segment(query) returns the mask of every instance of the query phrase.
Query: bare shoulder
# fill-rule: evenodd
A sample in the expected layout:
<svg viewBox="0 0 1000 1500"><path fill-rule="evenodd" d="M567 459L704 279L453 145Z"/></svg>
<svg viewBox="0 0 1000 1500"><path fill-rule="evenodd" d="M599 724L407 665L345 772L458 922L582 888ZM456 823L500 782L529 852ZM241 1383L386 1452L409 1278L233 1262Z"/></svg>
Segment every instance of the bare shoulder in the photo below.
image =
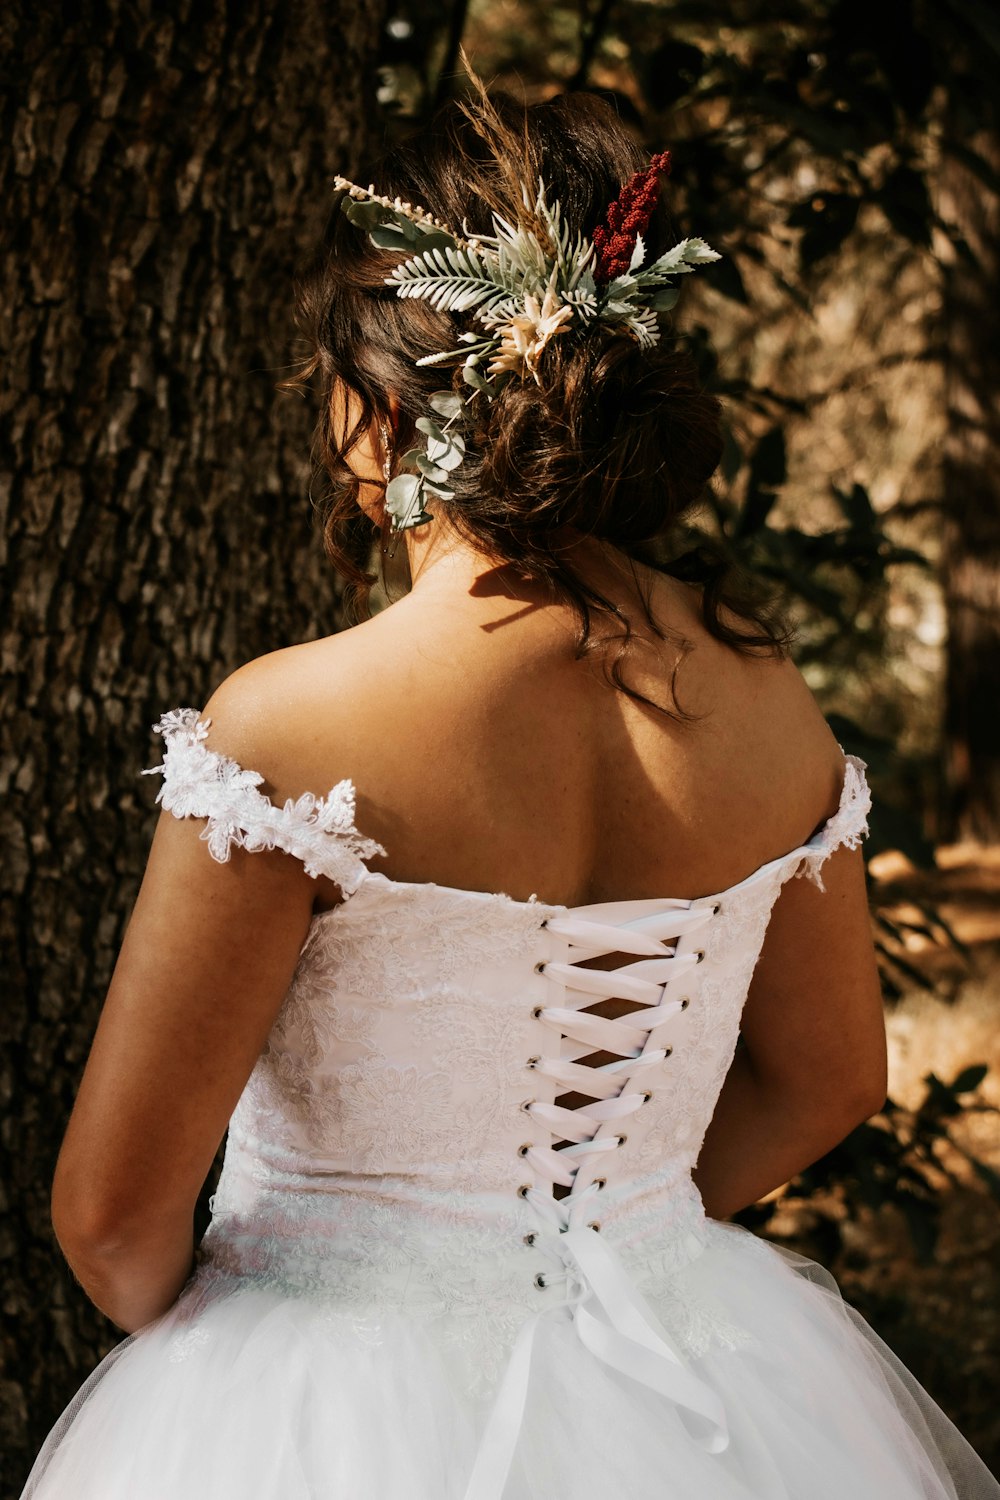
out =
<svg viewBox="0 0 1000 1500"><path fill-rule="evenodd" d="M775 671L769 685L765 711L774 740L776 762L788 766L787 785L801 787L806 798L817 796L816 789L826 786L827 792L826 817L836 811L843 787L845 771L845 755L802 671L791 657L786 655L775 663Z"/></svg>
<svg viewBox="0 0 1000 1500"><path fill-rule="evenodd" d="M208 745L243 766L261 771L274 789L285 795L296 795L304 789L326 790L310 786L310 769L315 756L327 765L334 750L334 773L338 742L347 746L357 734L359 715L363 717L365 705L378 695L383 647L376 638L384 634L376 618L337 634L269 652L238 667L215 688L201 715L210 722Z"/></svg>
<svg viewBox="0 0 1000 1500"><path fill-rule="evenodd" d="M696 760L712 765L712 776L723 784L733 786L754 805L764 805L767 787L792 828L816 823L836 811L844 785L845 756L802 670L788 650L739 652L701 629L696 634L698 649L689 657L692 707L708 714L706 734L681 743L682 757L694 751ZM734 615L725 615L725 623L745 629L747 622ZM683 690L686 662L679 682Z"/></svg>

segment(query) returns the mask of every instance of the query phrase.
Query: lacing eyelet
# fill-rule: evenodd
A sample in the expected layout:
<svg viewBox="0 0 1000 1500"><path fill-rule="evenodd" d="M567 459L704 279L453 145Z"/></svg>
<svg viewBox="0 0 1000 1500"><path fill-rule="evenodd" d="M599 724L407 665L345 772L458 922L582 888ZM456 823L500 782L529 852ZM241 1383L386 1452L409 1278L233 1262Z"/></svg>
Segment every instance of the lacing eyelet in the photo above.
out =
<svg viewBox="0 0 1000 1500"><path fill-rule="evenodd" d="M517 1196L523 1199L525 1198L530 1190L530 1184L521 1184L517 1190Z"/></svg>
<svg viewBox="0 0 1000 1500"><path fill-rule="evenodd" d="M619 1134L617 1138L617 1142L618 1146L622 1146L627 1143L628 1137L626 1134Z"/></svg>
<svg viewBox="0 0 1000 1500"><path fill-rule="evenodd" d="M603 1190L607 1184L607 1178L595 1178L593 1181L598 1190Z"/></svg>
<svg viewBox="0 0 1000 1500"><path fill-rule="evenodd" d="M680 1002L679 1002L681 1010L686 1010L690 1003L690 997L686 996L681 998Z"/></svg>
<svg viewBox="0 0 1000 1500"><path fill-rule="evenodd" d="M523 1237L524 1244L530 1247L534 1245L537 1237L536 1232L528 1232Z"/></svg>
<svg viewBox="0 0 1000 1500"><path fill-rule="evenodd" d="M525 1112L530 1112L531 1107L535 1104L536 1100L531 1099L521 1102L520 1109Z"/></svg>
<svg viewBox="0 0 1000 1500"><path fill-rule="evenodd" d="M534 965L534 972L539 973L544 973L546 966L545 961L540 961Z"/></svg>
<svg viewBox="0 0 1000 1500"><path fill-rule="evenodd" d="M526 1143L518 1147L518 1154L521 1158L526 1157L531 1147L531 1143Z"/></svg>
<svg viewBox="0 0 1000 1500"><path fill-rule="evenodd" d="M722 909L721 903L715 903L712 908L713 914L718 914Z"/></svg>
<svg viewBox="0 0 1000 1500"><path fill-rule="evenodd" d="M544 1289L547 1285L544 1273L538 1272L534 1278L534 1286L539 1289Z"/></svg>
<svg viewBox="0 0 1000 1500"><path fill-rule="evenodd" d="M665 1058L669 1058L672 1054L673 1050L673 1046L666 1046L664 1050Z"/></svg>
<svg viewBox="0 0 1000 1500"><path fill-rule="evenodd" d="M541 1057L537 1056L533 1056L526 1061L525 1066L533 1069L540 1063Z"/></svg>
<svg viewBox="0 0 1000 1500"><path fill-rule="evenodd" d="M643 1102L647 1103L651 1101L653 1097L653 1093L650 1091L645 1091L643 1095Z"/></svg>
<svg viewBox="0 0 1000 1500"><path fill-rule="evenodd" d="M705 950L697 950L697 962L699 963L703 961L706 955Z"/></svg>
<svg viewBox="0 0 1000 1500"><path fill-rule="evenodd" d="M548 926L548 918L541 920L540 926L544 928Z"/></svg>
<svg viewBox="0 0 1000 1500"><path fill-rule="evenodd" d="M587 1227L595 1231L599 1232L601 1228L600 1221L591 1221Z"/></svg>
<svg viewBox="0 0 1000 1500"><path fill-rule="evenodd" d="M532 1017L536 1019L540 1018L542 1015L544 1007L538 1006L534 1006L531 1012Z"/></svg>

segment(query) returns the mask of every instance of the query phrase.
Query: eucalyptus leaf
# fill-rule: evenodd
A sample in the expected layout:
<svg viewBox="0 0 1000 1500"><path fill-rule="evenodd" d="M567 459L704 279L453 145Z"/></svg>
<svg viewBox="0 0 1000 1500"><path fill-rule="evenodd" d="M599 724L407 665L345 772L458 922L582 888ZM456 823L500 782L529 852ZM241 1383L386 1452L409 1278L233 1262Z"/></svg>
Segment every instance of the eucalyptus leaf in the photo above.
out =
<svg viewBox="0 0 1000 1500"><path fill-rule="evenodd" d="M680 287L664 286L653 291L646 299L646 305L655 311L665 311L673 308L676 304L680 295Z"/></svg>
<svg viewBox="0 0 1000 1500"><path fill-rule="evenodd" d="M384 222L387 214L386 208L382 205L374 202L356 199L346 195L341 204L341 209L350 222L364 229L370 230Z"/></svg>
<svg viewBox="0 0 1000 1500"><path fill-rule="evenodd" d="M447 442L447 439L440 425L433 418L422 416L416 420L415 427L435 440Z"/></svg>
<svg viewBox="0 0 1000 1500"><path fill-rule="evenodd" d="M449 471L456 468L462 463L465 452L465 443L459 434L448 435L440 442L433 438L428 439L427 452L430 460L444 470Z"/></svg>
<svg viewBox="0 0 1000 1500"><path fill-rule="evenodd" d="M416 464L419 470L427 479L436 481L440 483L447 483L449 471L437 465L424 453L417 455Z"/></svg>
<svg viewBox="0 0 1000 1500"><path fill-rule="evenodd" d="M385 495L386 509L394 516L398 517L406 514L419 496L421 480L419 475L407 473L395 476L386 487Z"/></svg>
<svg viewBox="0 0 1000 1500"><path fill-rule="evenodd" d="M404 519L401 519L397 524L397 530L412 529L416 527L427 523L433 520L433 514L425 509L421 503L420 509Z"/></svg>
<svg viewBox="0 0 1000 1500"><path fill-rule="evenodd" d="M406 230L400 225L389 223L377 224L370 232L369 237L373 244L380 248L395 250L409 250L414 242L414 236L407 231L415 227L406 220L407 226Z"/></svg>
<svg viewBox="0 0 1000 1500"><path fill-rule="evenodd" d="M390 251L412 251L415 245L420 245L421 255L425 249L441 249L454 244L454 240L442 229L427 229L421 230L419 225L404 217L396 220L399 227L399 235L394 243L385 243L384 248ZM373 229L371 238L376 245L383 243L378 238L379 234L394 234L394 225L382 225L377 229Z"/></svg>
<svg viewBox="0 0 1000 1500"><path fill-rule="evenodd" d="M463 403L459 394L452 391L441 391L433 393L429 400L430 408L446 418L456 418L460 416L463 410Z"/></svg>
<svg viewBox="0 0 1000 1500"><path fill-rule="evenodd" d="M467 363L463 368L462 372L463 380L469 385L477 390L488 390L489 386L487 381L475 366Z"/></svg>

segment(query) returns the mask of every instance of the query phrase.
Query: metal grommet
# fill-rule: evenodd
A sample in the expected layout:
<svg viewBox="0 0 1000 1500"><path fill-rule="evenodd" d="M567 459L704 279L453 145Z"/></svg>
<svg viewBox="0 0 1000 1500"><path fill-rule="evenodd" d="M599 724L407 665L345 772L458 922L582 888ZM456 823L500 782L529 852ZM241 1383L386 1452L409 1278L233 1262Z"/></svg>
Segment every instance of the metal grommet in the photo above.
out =
<svg viewBox="0 0 1000 1500"><path fill-rule="evenodd" d="M667 1046L664 1050L665 1054L665 1058L669 1058L672 1054L673 1050L673 1046Z"/></svg>
<svg viewBox="0 0 1000 1500"><path fill-rule="evenodd" d="M521 1158L526 1157L531 1147L532 1142L520 1145L518 1150L518 1154Z"/></svg>
<svg viewBox="0 0 1000 1500"><path fill-rule="evenodd" d="M544 1007L540 1006L536 1006L532 1008L531 1014L533 1018L537 1019L541 1017Z"/></svg>
<svg viewBox="0 0 1000 1500"><path fill-rule="evenodd" d="M534 965L534 972L539 973L544 973L546 966L545 961L540 961Z"/></svg>
<svg viewBox="0 0 1000 1500"><path fill-rule="evenodd" d="M712 908L713 914L718 914L722 909L721 903L715 903Z"/></svg>
<svg viewBox="0 0 1000 1500"><path fill-rule="evenodd" d="M547 927L549 919L545 918L546 919L542 919L540 926L544 928Z"/></svg>
<svg viewBox="0 0 1000 1500"><path fill-rule="evenodd" d="M704 950L697 950L697 962L699 963L703 961L706 955Z"/></svg>
<svg viewBox="0 0 1000 1500"><path fill-rule="evenodd" d="M686 996L681 998L680 1002L679 1002L681 1010L686 1010L690 1003L690 997Z"/></svg>
<svg viewBox="0 0 1000 1500"><path fill-rule="evenodd" d="M521 1199L526 1198L527 1194L530 1190L530 1184L523 1184L517 1188L517 1194Z"/></svg>
<svg viewBox="0 0 1000 1500"><path fill-rule="evenodd" d="M528 1232L523 1237L524 1244L530 1247L534 1245L537 1237L536 1232Z"/></svg>
<svg viewBox="0 0 1000 1500"><path fill-rule="evenodd" d="M599 1190L603 1190L607 1184L607 1178L595 1178L593 1181Z"/></svg>
<svg viewBox="0 0 1000 1500"><path fill-rule="evenodd" d="M544 1273L538 1272L534 1278L534 1284L536 1288L543 1289L546 1287L547 1283L545 1279Z"/></svg>
<svg viewBox="0 0 1000 1500"><path fill-rule="evenodd" d="M643 1095L643 1102L646 1103L652 1100L654 1094L650 1091L645 1091Z"/></svg>
<svg viewBox="0 0 1000 1500"><path fill-rule="evenodd" d="M600 1221L591 1221L587 1227L595 1231L599 1232L601 1228Z"/></svg>
<svg viewBox="0 0 1000 1500"><path fill-rule="evenodd" d="M525 1112L529 1112L532 1106L537 1101L530 1099L522 1102L519 1108Z"/></svg>
<svg viewBox="0 0 1000 1500"><path fill-rule="evenodd" d="M627 1141L629 1137L625 1134L619 1134L617 1138L617 1142L618 1146L623 1146Z"/></svg>
<svg viewBox="0 0 1000 1500"><path fill-rule="evenodd" d="M526 1061L525 1066L533 1069L540 1063L541 1059L539 1056L533 1056Z"/></svg>

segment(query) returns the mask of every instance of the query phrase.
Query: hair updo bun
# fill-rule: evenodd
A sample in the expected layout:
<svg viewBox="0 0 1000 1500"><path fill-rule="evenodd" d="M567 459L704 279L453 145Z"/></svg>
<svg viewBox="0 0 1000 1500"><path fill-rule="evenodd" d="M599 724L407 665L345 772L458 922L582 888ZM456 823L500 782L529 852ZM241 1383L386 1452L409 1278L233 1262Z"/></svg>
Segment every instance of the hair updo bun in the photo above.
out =
<svg viewBox="0 0 1000 1500"><path fill-rule="evenodd" d="M510 379L492 401L470 403L465 460L448 477L454 500L433 499L433 509L482 552L541 582L577 609L581 624L578 653L590 649L591 611L605 612L620 622L622 648L611 672L616 686L647 703L653 701L627 687L619 671L633 631L625 615L577 575L556 540L567 528L606 541L636 560L703 586L702 611L707 629L738 650L783 650L789 637L772 604L762 602L751 580L708 540L674 561L660 561L652 544L669 539L701 499L723 453L720 399L701 388L693 356L664 333L652 349L644 349L627 333L602 324L573 322L546 343L534 378ZM420 439L415 421L429 412L429 397L449 381L461 391L462 371L415 364L419 358L453 348L462 332L482 330L471 312L444 312L420 298L400 298L384 277L407 255L378 248L339 211L339 192L318 255L299 287L300 321L311 348L301 379L320 372L326 394L318 426L318 448L332 484L323 515L326 549L349 586L348 604L363 615L375 576L367 570L378 529L357 505L360 484L345 458L361 435L390 413L390 392L398 399L394 451L398 456ZM478 100L448 100L413 137L361 162L354 176L389 198L420 205L468 236L493 234L493 214L516 223L524 184L534 187L540 175L570 228L591 236L627 178L647 165L648 155L603 98L578 91L526 106L504 92L488 94L473 73ZM359 419L348 434L334 433L329 393L339 379L359 398ZM644 236L648 263L677 243L661 195ZM720 619L723 604L752 627L743 632ZM648 623L661 639L664 633L645 607Z"/></svg>
<svg viewBox="0 0 1000 1500"><path fill-rule="evenodd" d="M607 335L590 328L571 331L545 349L542 384L510 382L495 402L481 409L487 426L479 445L479 461L469 466L469 486L473 497L468 506L494 544L510 533L526 550L545 549L545 537L557 525L568 525L627 549L665 534L701 497L722 453L718 399L699 390L690 355L667 346L644 351L629 335Z"/></svg>

